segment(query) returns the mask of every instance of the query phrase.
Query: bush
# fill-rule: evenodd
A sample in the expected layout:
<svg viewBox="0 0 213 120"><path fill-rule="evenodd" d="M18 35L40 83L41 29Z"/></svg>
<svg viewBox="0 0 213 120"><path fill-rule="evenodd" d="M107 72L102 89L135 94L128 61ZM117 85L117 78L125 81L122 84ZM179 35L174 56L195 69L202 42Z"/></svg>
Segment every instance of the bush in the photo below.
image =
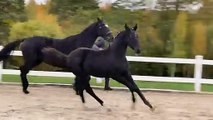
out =
<svg viewBox="0 0 213 120"><path fill-rule="evenodd" d="M16 41L14 40L25 38L36 36L43 36L47 37L60 38L64 37L64 33L63 35L61 28L58 24L48 24L41 21L35 20L30 20L26 22L20 22L13 24L10 31L9 42ZM23 65L23 59L18 57L14 57L14 58L9 60L8 63L9 66L6 67L12 66L16 68L17 65L17 67L20 66L22 63ZM38 67L36 67L36 69L43 70L50 70L59 69L57 68L48 66L50 65L45 65L43 64Z"/></svg>
<svg viewBox="0 0 213 120"><path fill-rule="evenodd" d="M46 24L40 21L34 20L30 20L26 22L20 22L16 23L12 26L10 31L9 40L10 42L16 40L16 39L20 39L29 37L38 36L44 36L49 37L60 38L64 37L64 34L63 34L61 29L59 25L55 24Z"/></svg>

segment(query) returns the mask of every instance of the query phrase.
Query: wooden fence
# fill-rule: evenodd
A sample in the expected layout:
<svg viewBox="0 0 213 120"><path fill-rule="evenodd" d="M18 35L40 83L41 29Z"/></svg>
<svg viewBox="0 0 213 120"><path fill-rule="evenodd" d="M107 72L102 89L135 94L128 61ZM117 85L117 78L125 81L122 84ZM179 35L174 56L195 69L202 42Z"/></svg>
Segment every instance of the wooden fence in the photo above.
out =
<svg viewBox="0 0 213 120"><path fill-rule="evenodd" d="M128 61L141 62L161 63L170 64L190 64L194 65L194 76L193 78L181 77L173 77L153 76L149 76L133 75L133 79L135 80L144 81L161 82L165 82L184 83L192 83L194 84L194 88L196 92L200 92L201 90L202 84L213 84L213 80L211 79L206 79L202 78L202 75L203 65L213 65L213 60L207 60L203 59L203 56L198 55L194 57L196 58L194 59L188 59L176 58L172 58L152 57L145 57L127 56ZM31 70L28 75L37 76L42 76L61 77L74 77L74 75L72 73L68 72L60 72L40 71L35 71ZM19 75L20 73L20 71L19 70L7 69L3 69L3 64L4 63L0 62L0 82L2 82L2 76L3 74L12 75ZM15 51L10 55L17 56L22 56L22 55L21 51ZM0 50L2 47L3 46L0 46Z"/></svg>

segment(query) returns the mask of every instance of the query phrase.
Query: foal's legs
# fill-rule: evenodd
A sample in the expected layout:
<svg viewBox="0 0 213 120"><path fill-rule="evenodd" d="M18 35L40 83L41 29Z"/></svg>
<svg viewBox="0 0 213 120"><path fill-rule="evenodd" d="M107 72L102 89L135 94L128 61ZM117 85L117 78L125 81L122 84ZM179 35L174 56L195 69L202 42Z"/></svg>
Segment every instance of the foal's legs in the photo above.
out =
<svg viewBox="0 0 213 120"><path fill-rule="evenodd" d="M130 74L125 74L124 77L120 76L121 77L116 77L116 80L121 83L128 87L130 90L132 94L132 99L134 103L135 99L133 92L136 92L140 97L143 101L145 105L146 105L150 108L153 109L153 106L152 106L141 92L137 86L134 82L134 81Z"/></svg>
<svg viewBox="0 0 213 120"><path fill-rule="evenodd" d="M88 93L94 98L103 106L103 102L94 92L91 87L89 83L90 77L91 76L86 76L88 77L82 77L76 81L75 85L76 83L76 88L79 89L79 94L81 97L82 102L85 103L85 101L83 93L84 89L88 92L86 93Z"/></svg>
<svg viewBox="0 0 213 120"><path fill-rule="evenodd" d="M86 88L87 93L88 93L94 98L103 106L103 102L104 103L94 92L91 87L89 83L88 84Z"/></svg>
<svg viewBox="0 0 213 120"><path fill-rule="evenodd" d="M89 75L88 77L85 78L85 80L87 84L85 90L86 88L87 93L88 93L94 98L103 106L103 102L94 92L89 83L90 79L91 79Z"/></svg>
<svg viewBox="0 0 213 120"><path fill-rule="evenodd" d="M129 74L127 74L126 77L127 82L128 82L132 85L129 89L131 90L131 88L133 92L132 92L132 93L134 96L133 91L134 92L136 92L140 97L143 101L144 103L145 104L151 108L152 110L153 108L153 107L145 97L142 93L138 87L135 83L131 75Z"/></svg>
<svg viewBox="0 0 213 120"><path fill-rule="evenodd" d="M77 75L74 80L73 87L74 91L75 89L76 95L79 95L79 88L80 90L79 85L81 83L76 83L80 81L80 79Z"/></svg>
<svg viewBox="0 0 213 120"><path fill-rule="evenodd" d="M75 81L76 89L76 95L78 93L80 96L83 103L85 103L85 101L84 97L83 92L85 88L85 81L82 79L77 80L79 81Z"/></svg>

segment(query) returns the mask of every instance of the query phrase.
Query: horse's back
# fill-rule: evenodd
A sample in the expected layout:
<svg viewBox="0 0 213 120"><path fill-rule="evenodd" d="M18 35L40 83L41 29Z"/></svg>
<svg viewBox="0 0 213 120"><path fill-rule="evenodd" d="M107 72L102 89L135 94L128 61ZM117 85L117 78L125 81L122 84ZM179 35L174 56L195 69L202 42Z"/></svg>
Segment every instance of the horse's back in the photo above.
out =
<svg viewBox="0 0 213 120"><path fill-rule="evenodd" d="M100 50L98 51L93 49L87 48L80 48L76 50L74 51L76 52L72 52L72 54L76 54L79 58L79 59L81 62L79 65L81 68L85 73L89 73L91 75L99 77L104 76L106 76L106 68L107 70L109 66L113 64L110 64L111 60L110 62L110 56L108 55L106 50Z"/></svg>
<svg viewBox="0 0 213 120"><path fill-rule="evenodd" d="M42 48L49 46L51 46L53 41L51 38L36 36L37 37L25 38L25 39L20 45L20 49L22 52L23 56L25 60L28 59L38 59L35 57L39 57L41 53Z"/></svg>
<svg viewBox="0 0 213 120"><path fill-rule="evenodd" d="M92 51L95 51L89 48L81 47L79 48L78 48L74 50L71 52L70 53L68 56L70 60L77 59L78 59L80 60L78 61L82 61L84 59L85 59L88 54ZM83 59L81 60L80 59Z"/></svg>
<svg viewBox="0 0 213 120"><path fill-rule="evenodd" d="M53 41L53 39L52 38L37 36L29 38L25 38L25 40L21 43L20 48L23 49L26 47L29 48L34 49L32 48L36 49L40 49L38 48L42 49L42 48L47 46L51 46L51 45Z"/></svg>
<svg viewBox="0 0 213 120"><path fill-rule="evenodd" d="M81 49L79 48L74 50L68 55L67 62L67 67L76 75L81 75L82 73L82 63L83 63L86 56L87 50L88 49Z"/></svg>

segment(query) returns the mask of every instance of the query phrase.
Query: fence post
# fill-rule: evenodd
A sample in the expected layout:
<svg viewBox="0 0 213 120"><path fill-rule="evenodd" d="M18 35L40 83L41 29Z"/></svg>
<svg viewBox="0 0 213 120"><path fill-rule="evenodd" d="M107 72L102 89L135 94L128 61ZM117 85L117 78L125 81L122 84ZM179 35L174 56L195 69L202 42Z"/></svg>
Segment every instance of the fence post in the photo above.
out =
<svg viewBox="0 0 213 120"><path fill-rule="evenodd" d="M195 57L195 61L194 74L195 83L194 87L196 92L200 92L201 90L201 84L202 76L202 72L203 68L202 70L203 66L202 64L203 58L204 57L200 55L196 55Z"/></svg>
<svg viewBox="0 0 213 120"><path fill-rule="evenodd" d="M0 82L2 82L2 76L3 70L2 72L3 66L3 61L0 61ZM0 51L3 47L4 46L0 46Z"/></svg>

